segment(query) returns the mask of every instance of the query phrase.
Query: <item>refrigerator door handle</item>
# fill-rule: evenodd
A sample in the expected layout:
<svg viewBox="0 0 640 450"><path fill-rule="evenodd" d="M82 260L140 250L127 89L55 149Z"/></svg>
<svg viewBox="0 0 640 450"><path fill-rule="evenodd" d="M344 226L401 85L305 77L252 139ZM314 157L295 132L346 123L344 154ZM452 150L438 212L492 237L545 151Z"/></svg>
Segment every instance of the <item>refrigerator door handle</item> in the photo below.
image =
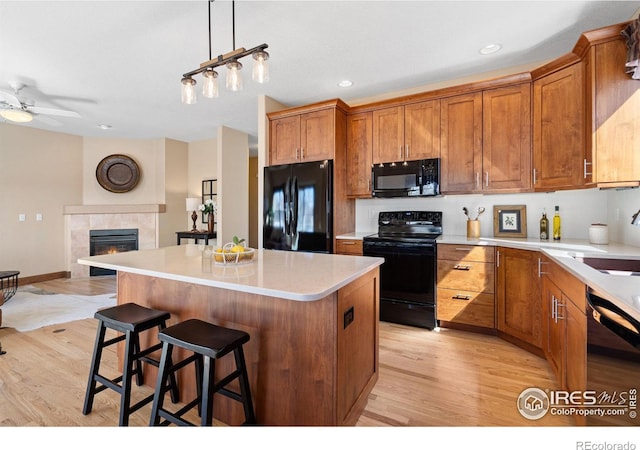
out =
<svg viewBox="0 0 640 450"><path fill-rule="evenodd" d="M294 176L291 185L291 234L293 235L297 234L298 216L298 197L299 193L297 177Z"/></svg>
<svg viewBox="0 0 640 450"><path fill-rule="evenodd" d="M290 205L291 201L290 192L290 182L291 180L289 176L285 184L284 193L284 232L286 236L290 236L291 232L290 227Z"/></svg>

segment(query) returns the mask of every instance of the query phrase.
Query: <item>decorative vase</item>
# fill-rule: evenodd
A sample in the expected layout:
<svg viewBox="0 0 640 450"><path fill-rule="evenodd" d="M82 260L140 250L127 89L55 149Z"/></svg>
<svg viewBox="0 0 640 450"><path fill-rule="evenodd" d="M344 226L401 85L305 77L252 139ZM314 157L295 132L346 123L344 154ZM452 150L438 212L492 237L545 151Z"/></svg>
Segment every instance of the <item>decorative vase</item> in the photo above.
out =
<svg viewBox="0 0 640 450"><path fill-rule="evenodd" d="M208 233L211 234L214 232L214 215L213 213L209 213L208 216L208 223L207 221L208 227Z"/></svg>

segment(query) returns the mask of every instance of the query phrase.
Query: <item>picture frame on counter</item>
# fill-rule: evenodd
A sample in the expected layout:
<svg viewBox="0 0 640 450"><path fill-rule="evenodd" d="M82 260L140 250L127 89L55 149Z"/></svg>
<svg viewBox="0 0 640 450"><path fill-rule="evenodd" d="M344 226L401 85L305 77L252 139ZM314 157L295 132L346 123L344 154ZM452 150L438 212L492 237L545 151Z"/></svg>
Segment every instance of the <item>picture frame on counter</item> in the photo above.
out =
<svg viewBox="0 0 640 450"><path fill-rule="evenodd" d="M494 205L494 237L527 238L526 205Z"/></svg>

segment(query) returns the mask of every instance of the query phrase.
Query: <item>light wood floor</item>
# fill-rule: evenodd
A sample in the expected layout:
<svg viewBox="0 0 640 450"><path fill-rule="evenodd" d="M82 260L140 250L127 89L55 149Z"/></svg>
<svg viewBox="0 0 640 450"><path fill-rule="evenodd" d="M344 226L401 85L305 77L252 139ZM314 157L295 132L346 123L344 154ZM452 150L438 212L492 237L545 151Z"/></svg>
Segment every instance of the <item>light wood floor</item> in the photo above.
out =
<svg viewBox="0 0 640 450"><path fill-rule="evenodd" d="M522 417L516 409L516 400L523 389L530 387L557 389L551 370L546 361L495 337L447 329L432 331L382 322L380 329L380 377L369 398L367 407L357 426L561 426L574 424L570 418L548 415L535 422ZM81 412L96 326L94 318L59 325L55 325L24 333L7 328L0 329L0 342L7 353L0 357L0 426L113 426L117 424L118 394L109 390L96 395L93 412L85 417ZM115 277L95 277L88 279L62 279L35 284L39 288L60 293L91 295L115 292ZM131 426L147 426L150 409L148 405L132 415ZM105 355L105 365L115 373L116 356L113 350ZM151 393L151 387L136 388L135 399Z"/></svg>

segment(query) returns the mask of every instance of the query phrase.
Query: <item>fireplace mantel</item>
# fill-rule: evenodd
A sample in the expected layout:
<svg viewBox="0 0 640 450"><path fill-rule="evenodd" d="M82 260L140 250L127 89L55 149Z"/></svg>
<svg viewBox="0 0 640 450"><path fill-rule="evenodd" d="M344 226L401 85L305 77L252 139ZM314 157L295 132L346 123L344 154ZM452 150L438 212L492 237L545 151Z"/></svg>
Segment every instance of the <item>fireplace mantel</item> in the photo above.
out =
<svg viewBox="0 0 640 450"><path fill-rule="evenodd" d="M158 213L162 213L166 212L166 204L123 204L119 205L107 204L102 205L65 205L63 208L63 214L66 215L89 214L115 214Z"/></svg>

